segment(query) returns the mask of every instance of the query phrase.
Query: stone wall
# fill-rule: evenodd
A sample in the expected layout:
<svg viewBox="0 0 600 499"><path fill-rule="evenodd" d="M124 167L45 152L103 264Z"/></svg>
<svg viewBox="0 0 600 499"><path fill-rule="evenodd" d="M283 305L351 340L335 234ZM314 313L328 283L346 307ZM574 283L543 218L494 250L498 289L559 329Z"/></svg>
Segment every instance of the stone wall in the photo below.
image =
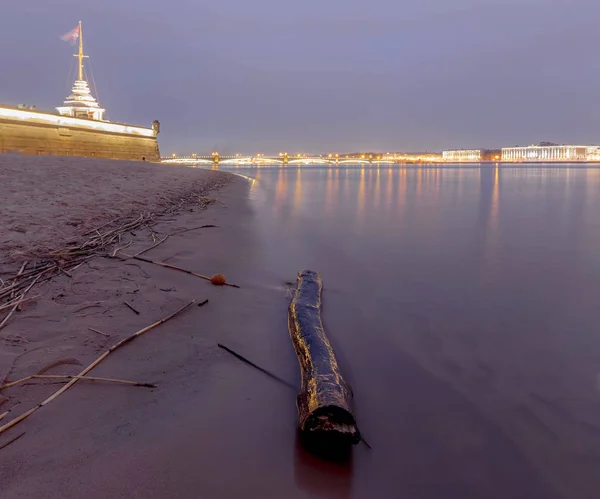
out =
<svg viewBox="0 0 600 499"><path fill-rule="evenodd" d="M69 156L77 156L129 160L138 160L159 161L160 157L158 145L156 137L145 137L128 134L122 134L92 131L73 127L62 127L51 125L27 124L0 120L0 152L18 152L23 154Z"/></svg>

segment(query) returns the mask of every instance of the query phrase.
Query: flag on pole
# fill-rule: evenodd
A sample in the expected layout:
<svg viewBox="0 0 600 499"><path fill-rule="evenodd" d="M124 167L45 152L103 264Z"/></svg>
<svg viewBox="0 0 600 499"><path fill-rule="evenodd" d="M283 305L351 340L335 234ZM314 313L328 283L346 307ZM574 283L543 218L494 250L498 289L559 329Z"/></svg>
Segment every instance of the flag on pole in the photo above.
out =
<svg viewBox="0 0 600 499"><path fill-rule="evenodd" d="M73 29L67 33L60 38L64 41L69 41L74 46L76 42L79 37L79 26L78 26Z"/></svg>

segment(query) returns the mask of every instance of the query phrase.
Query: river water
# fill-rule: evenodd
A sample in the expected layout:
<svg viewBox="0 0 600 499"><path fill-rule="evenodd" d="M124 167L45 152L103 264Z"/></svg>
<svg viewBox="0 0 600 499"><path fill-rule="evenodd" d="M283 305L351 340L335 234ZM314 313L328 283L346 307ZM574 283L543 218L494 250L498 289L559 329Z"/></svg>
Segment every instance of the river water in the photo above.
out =
<svg viewBox="0 0 600 499"><path fill-rule="evenodd" d="M304 470L306 491L314 497L451 498L596 498L600 489L600 341L598 324L600 280L600 169L579 167L355 167L335 168L302 167L235 169L255 179L249 194L262 250L273 273L293 280L300 267L320 271L324 281L324 320L346 376L354 387L357 420L373 449L356 448L352 463L331 469L299 465Z"/></svg>

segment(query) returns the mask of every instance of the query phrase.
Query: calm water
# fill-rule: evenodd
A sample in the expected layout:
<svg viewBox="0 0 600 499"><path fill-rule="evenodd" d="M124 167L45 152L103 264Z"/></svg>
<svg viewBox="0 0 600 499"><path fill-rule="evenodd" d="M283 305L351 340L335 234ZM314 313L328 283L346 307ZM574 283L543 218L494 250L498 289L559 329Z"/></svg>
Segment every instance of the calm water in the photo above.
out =
<svg viewBox="0 0 600 499"><path fill-rule="evenodd" d="M370 454L357 448L352 470L311 484L314 494L330 497L476 498L597 498L600 485L600 338L598 325L600 286L600 169L590 168L499 168L487 167L306 168L268 168L235 170L255 178L250 195L264 251L272 272L292 280L303 266L321 272L325 284L324 319L346 375L354 386L359 423L374 449Z"/></svg>

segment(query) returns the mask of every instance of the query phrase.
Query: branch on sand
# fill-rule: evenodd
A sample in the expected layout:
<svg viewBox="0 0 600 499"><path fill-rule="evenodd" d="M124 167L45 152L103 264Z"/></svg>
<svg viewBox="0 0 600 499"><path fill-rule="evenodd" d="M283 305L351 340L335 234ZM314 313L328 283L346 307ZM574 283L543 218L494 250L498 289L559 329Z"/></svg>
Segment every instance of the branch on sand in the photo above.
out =
<svg viewBox="0 0 600 499"><path fill-rule="evenodd" d="M157 261L152 260L142 257L135 255L128 255L123 252L123 256L127 258L131 258L137 260L156 265L161 267L170 269L185 273L210 282L215 285L220 285L232 287L239 288L240 286L233 284L227 283L225 277L221 274L216 274L211 277L209 277L172 265Z"/></svg>
<svg viewBox="0 0 600 499"><path fill-rule="evenodd" d="M173 232L173 233L169 234L170 236L179 235L190 231L207 228L219 228L219 226L212 224L207 224L209 225L205 225L194 227L188 228Z"/></svg>
<svg viewBox="0 0 600 499"><path fill-rule="evenodd" d="M32 375L6 384L0 387L0 391L10 388L34 379L64 379L108 382L113 383L152 388L156 388L157 385L150 383L146 383L99 377L93 377L69 375Z"/></svg>
<svg viewBox="0 0 600 499"><path fill-rule="evenodd" d="M21 437L25 435L25 432L22 433L10 440L4 444L0 446L0 450L1 450L10 445L21 438Z"/></svg>

